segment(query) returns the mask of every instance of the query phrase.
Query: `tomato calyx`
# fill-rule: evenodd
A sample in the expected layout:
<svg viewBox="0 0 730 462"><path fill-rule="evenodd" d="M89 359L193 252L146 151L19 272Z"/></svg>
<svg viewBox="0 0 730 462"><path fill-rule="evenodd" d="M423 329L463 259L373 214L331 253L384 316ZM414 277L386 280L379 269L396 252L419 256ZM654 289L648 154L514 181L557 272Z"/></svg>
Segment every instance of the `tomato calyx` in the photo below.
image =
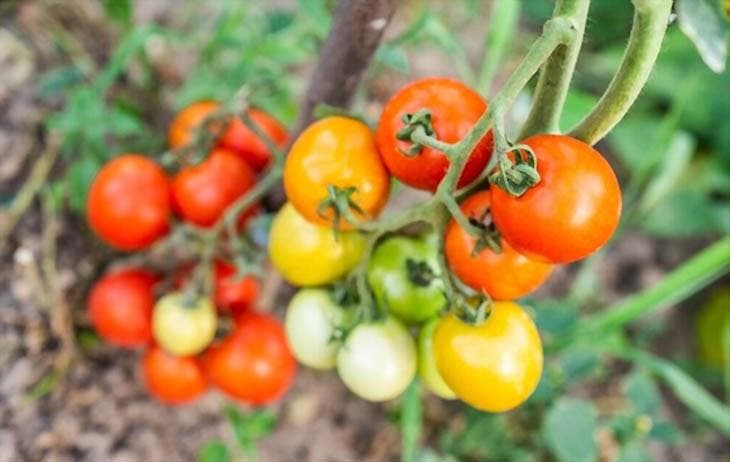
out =
<svg viewBox="0 0 730 462"><path fill-rule="evenodd" d="M468 324L476 326L483 324L490 317L493 302L486 292L480 294L468 296L459 295L453 300L452 311L459 319Z"/></svg>
<svg viewBox="0 0 730 462"><path fill-rule="evenodd" d="M396 138L401 141L407 141L412 143L407 149L397 148L405 157L415 157L421 152L423 145L413 140L413 133L420 131L427 136L432 137L435 135L432 122L432 115L430 111L424 108L414 113L408 113L403 115L402 120L405 126L396 133Z"/></svg>
<svg viewBox="0 0 730 462"><path fill-rule="evenodd" d="M437 275L427 261L419 261L409 258L406 261L406 269L409 280L419 287L428 287L437 276Z"/></svg>
<svg viewBox="0 0 730 462"><path fill-rule="evenodd" d="M541 179L537 169L537 159L535 154L531 147L523 144L518 144L508 148L505 152L501 153L498 160L498 165L494 172L489 175L489 182L501 188L513 196L520 197L532 187L539 183ZM515 153L511 157L510 153Z"/></svg>
<svg viewBox="0 0 730 462"><path fill-rule="evenodd" d="M355 227L359 226L359 222L352 212L353 210L364 217L367 213L361 208L357 202L353 200L352 195L357 192L357 188L353 186L345 187L341 187L329 184L327 187L327 196L319 205L317 209L318 215L324 219L328 219L326 212L332 209L333 217L333 229L336 236L340 233L340 220L344 219L346 222Z"/></svg>
<svg viewBox="0 0 730 462"><path fill-rule="evenodd" d="M483 249L488 248L498 254L502 254L501 235L494 222L491 216L489 208L484 208L480 215L467 217L469 222L477 231L475 243L470 255L475 258Z"/></svg>

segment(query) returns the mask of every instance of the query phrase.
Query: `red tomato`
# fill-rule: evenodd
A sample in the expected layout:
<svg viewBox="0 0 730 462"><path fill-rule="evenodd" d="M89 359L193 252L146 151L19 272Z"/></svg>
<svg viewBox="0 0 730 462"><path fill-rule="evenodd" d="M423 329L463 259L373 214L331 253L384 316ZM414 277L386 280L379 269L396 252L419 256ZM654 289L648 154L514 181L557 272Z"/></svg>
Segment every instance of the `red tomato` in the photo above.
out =
<svg viewBox="0 0 730 462"><path fill-rule="evenodd" d="M152 159L136 154L124 154L106 163L98 173L93 181L88 195L86 215L91 228L99 237L110 245L123 250L137 250L147 247L169 231L170 199L169 182L163 170Z"/></svg>
<svg viewBox="0 0 730 462"><path fill-rule="evenodd" d="M260 287L260 283L257 278L250 276L246 276L240 279L235 278L236 271L235 266L222 260L216 260L214 263L214 302L219 312L223 312L230 311L233 316L235 316L250 309L255 302L258 296ZM177 289L181 288L186 284L191 272L193 268L193 263L182 266L175 273L174 282Z"/></svg>
<svg viewBox="0 0 730 462"><path fill-rule="evenodd" d="M145 353L141 362L144 381L149 392L159 400L172 405L186 403L196 399L206 391L209 385L198 357L180 357L169 354L159 347L153 344Z"/></svg>
<svg viewBox="0 0 730 462"><path fill-rule="evenodd" d="M133 347L147 344L152 339L151 324L152 313L155 301L153 289L159 278L155 275L143 269L129 269L121 270L105 275L94 284L90 292L87 303L88 313L92 324L99 335L108 342L122 347Z"/></svg>
<svg viewBox="0 0 730 462"><path fill-rule="evenodd" d="M232 150L257 171L264 169L269 163L272 155L265 143L260 139L238 118L231 118L218 140L218 146ZM211 101L199 101L188 106L178 113L171 123L168 137L171 149L179 148L192 142L194 138L194 132L203 122L206 118L221 107L218 103ZM288 133L285 127L274 118L260 109L252 108L246 112L249 117L278 147L283 148L286 144L288 137Z"/></svg>
<svg viewBox="0 0 730 462"><path fill-rule="evenodd" d="M460 141L470 130L487 109L487 104L480 95L460 82L444 78L425 78L411 83L400 90L389 100L382 113L376 132L377 146L386 165L394 177L415 188L434 191L444 176L449 165L449 159L441 152L424 146L416 156L408 157L400 151L411 147L411 142L397 140L396 135L404 126L403 116L425 108L431 111L433 128L438 139L445 142L454 143ZM487 165L493 149L493 139L491 130L475 148L466 164L458 183L460 187L468 184L477 178Z"/></svg>
<svg viewBox="0 0 730 462"><path fill-rule="evenodd" d="M287 344L283 327L279 321L267 314L247 312L237 317L235 328L228 337L210 347L204 358L205 366L212 383L233 398L252 404L264 404L275 400L283 395L289 388L294 380L296 369L296 362Z"/></svg>
<svg viewBox="0 0 730 462"><path fill-rule="evenodd" d="M448 263L454 273L467 285L478 291L486 291L494 300L511 300L525 296L541 285L553 270L552 264L531 260L515 251L506 241L501 240L502 253L496 253L488 247L483 248L478 254L473 254L477 239L462 228L452 219L448 227L445 240L445 249ZM472 195L461 204L461 209L469 220L477 226L486 226L490 204L490 191L481 191Z"/></svg>
<svg viewBox="0 0 730 462"><path fill-rule="evenodd" d="M492 216L503 237L519 252L531 258L554 263L568 263L584 258L604 245L613 234L619 222L622 202L620 188L613 170L601 154L588 145L576 139L561 135L536 135L522 142L532 148L537 159L537 168L542 181L519 197L514 197L498 187L491 187Z"/></svg>
<svg viewBox="0 0 730 462"><path fill-rule="evenodd" d="M176 211L181 215L183 219L199 226L210 226L216 223L230 205L254 186L256 180L254 173L248 165L235 154L228 150L215 148L204 161L197 165L184 168L175 177L172 184L172 192ZM253 207L248 211L253 214Z"/></svg>
<svg viewBox="0 0 730 462"><path fill-rule="evenodd" d="M234 118L219 141L219 144L236 152L253 168L257 171L264 169L270 162L272 154L265 143L259 138L239 119ZM278 121L265 112L252 107L247 113L249 117L280 149L286 145L288 138L288 132Z"/></svg>

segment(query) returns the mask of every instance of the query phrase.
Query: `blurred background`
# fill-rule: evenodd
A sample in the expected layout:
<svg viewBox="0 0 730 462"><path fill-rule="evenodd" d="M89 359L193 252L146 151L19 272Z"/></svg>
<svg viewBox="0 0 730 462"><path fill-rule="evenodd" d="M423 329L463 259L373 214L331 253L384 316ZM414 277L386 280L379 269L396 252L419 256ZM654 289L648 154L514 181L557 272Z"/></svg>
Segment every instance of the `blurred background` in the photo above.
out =
<svg viewBox="0 0 730 462"><path fill-rule="evenodd" d="M229 100L243 83L257 84L251 101L291 125L331 21L334 0L302 0L197 2L188 0L2 0L0 12L0 232L0 278L0 461L186 461L209 456L223 443L234 451L241 440L256 441L261 461L399 461L402 417L398 403L374 404L357 399L331 374L301 369L293 390L275 406L258 411L231 404L214 392L194 404L177 408L165 407L146 394L138 370L139 353L103 345L92 331L84 307L88 286L118 255L91 236L83 217L86 194L93 175L106 160L121 152L164 153L168 122L177 109L199 99ZM655 70L632 111L598 147L618 172L625 195L624 224L611 245L584 263L562 268L528 301L545 336L563 333L581 314L597 310L651 286L698 251L730 232L730 73L712 71L676 23L670 26ZM730 441L677 398L675 392L642 369L576 345L550 357L539 390L527 405L502 417L479 413L462 404L425 396L420 457L423 462L557 460L577 450L587 460L730 461ZM444 75L460 78L492 96L532 43L553 8L553 1L519 1L519 13L504 17L506 52L494 64L492 85L480 71L492 2L475 0L429 1L402 1L356 97L352 109L374 123L384 102L398 87L419 76ZM633 346L657 353L724 399L723 375L730 367L697 346L699 341L720 345L722 328L697 330L696 318L709 303L730 309L730 280L726 276L675 307L641 319L627 330ZM631 26L633 9L630 1L593 0L583 50L563 115L563 129L568 129L590 110L618 67ZM509 118L516 128L529 110L530 94L521 95ZM36 201L25 197L28 185L42 186ZM61 148L50 150L52 130ZM405 202L412 193L401 188Z"/></svg>

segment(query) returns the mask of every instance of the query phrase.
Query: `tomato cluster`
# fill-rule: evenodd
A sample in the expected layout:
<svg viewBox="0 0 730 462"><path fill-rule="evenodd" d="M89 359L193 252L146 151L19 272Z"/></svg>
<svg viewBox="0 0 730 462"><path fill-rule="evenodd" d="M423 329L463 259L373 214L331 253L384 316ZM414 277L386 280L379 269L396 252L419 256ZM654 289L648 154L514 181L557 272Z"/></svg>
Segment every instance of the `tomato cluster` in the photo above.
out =
<svg viewBox="0 0 730 462"><path fill-rule="evenodd" d="M111 344L127 348L144 347L145 351L141 360L142 376L150 393L165 403L178 404L192 401L214 386L233 398L252 404L262 404L279 398L292 384L297 366L285 339L283 324L274 317L254 310L260 283L253 275L239 275L235 265L220 255L210 263L211 289L208 296L203 289L206 271L199 272L200 262L182 263L167 279L142 268L128 268L108 273L95 282L88 297L88 312L92 324L100 336ZM220 133L211 150L198 164L182 166L171 178L150 158L135 154L123 154L106 163L93 181L88 200L87 216L91 229L109 245L127 251L145 249L166 235L172 226L173 214L183 222L205 230L218 223L230 206L255 186L258 173L269 164L272 156L264 142L238 118L222 120L214 118L220 108L215 102L198 102L179 112L171 124L169 138L171 149L184 150L204 128L201 124L212 116L211 134ZM274 119L258 109L250 109L246 114L276 145L286 143L287 131ZM255 205L241 214L237 224L242 227L256 210ZM165 285L173 289L159 295Z"/></svg>
<svg viewBox="0 0 730 462"><path fill-rule="evenodd" d="M475 144L455 185L463 220L452 219L441 237L430 231L416 235L366 235L387 201L392 177L412 187L437 193L450 165L450 157L425 138L454 145L467 135L487 110L487 103L475 92L457 81L432 77L412 83L398 91L386 105L374 133L361 121L338 116L323 118L308 127L294 143L284 166L284 183L288 201L274 219L269 242L270 259L288 281L302 287L290 302L285 318L286 336L297 360L310 368L336 369L343 382L354 394L371 401L389 400L401 394L417 374L431 391L448 400L456 397L481 410L500 413L518 406L532 394L542 374L543 352L538 330L526 310L514 301L536 290L549 277L555 265L581 260L605 244L618 226L622 196L613 170L598 152L583 142L563 135L537 135L520 142L492 162L493 141L491 131ZM528 165L534 181L518 193L508 182L519 183ZM415 220L428 222L427 216Z"/></svg>

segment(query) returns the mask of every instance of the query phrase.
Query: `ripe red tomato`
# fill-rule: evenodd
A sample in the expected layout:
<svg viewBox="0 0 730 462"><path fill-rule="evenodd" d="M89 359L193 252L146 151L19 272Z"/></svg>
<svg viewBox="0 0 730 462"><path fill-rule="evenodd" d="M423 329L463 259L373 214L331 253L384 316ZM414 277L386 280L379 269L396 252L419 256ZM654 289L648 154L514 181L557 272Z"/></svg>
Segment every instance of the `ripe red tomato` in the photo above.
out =
<svg viewBox="0 0 730 462"><path fill-rule="evenodd" d="M584 258L604 245L615 231L620 219L622 201L620 188L614 172L602 155L590 146L576 139L561 135L536 135L521 142L532 148L537 160L537 168L542 181L519 197L515 197L498 187L491 187L492 216L503 237L519 252L531 258L556 263L568 263Z"/></svg>
<svg viewBox="0 0 730 462"><path fill-rule="evenodd" d="M239 279L235 278L236 271L235 266L228 262L218 259L214 263L214 291L213 300L219 312L230 311L233 317L252 308L258 296L260 288L260 281L251 275ZM174 277L175 287L179 289L185 286L193 268L191 263L178 268Z"/></svg>
<svg viewBox="0 0 730 462"><path fill-rule="evenodd" d="M235 118L231 122L219 141L220 146L228 148L239 154L253 168L257 171L264 169L270 162L272 154L264 142L259 138L239 119ZM256 124L280 149L286 145L288 138L288 133L284 126L265 112L252 107L247 113L252 122Z"/></svg>
<svg viewBox="0 0 730 462"><path fill-rule="evenodd" d="M264 404L275 400L283 395L289 388L294 380L296 369L296 362L287 344L283 326L278 320L267 314L250 312L246 312L236 318L236 326L228 337L210 347L204 358L205 366L212 383L233 398L252 404Z"/></svg>
<svg viewBox="0 0 730 462"><path fill-rule="evenodd" d="M228 123L218 141L216 145L232 150L250 165L254 170L259 171L265 168L269 163L272 155L265 143L260 139L238 118L232 118ZM221 107L217 102L209 101L199 101L188 106L179 112L171 123L168 136L170 147L174 149L182 147L193 141L194 132L206 118ZM285 127L274 118L260 109L252 108L246 112L249 117L278 147L283 148L288 140L288 133Z"/></svg>
<svg viewBox="0 0 730 462"><path fill-rule="evenodd" d="M105 164L93 180L88 196L86 213L88 222L91 228L100 238L113 247L129 251L145 248L167 233L169 229L170 201L169 181L164 172L155 162L148 158L137 154L123 154Z"/></svg>
<svg viewBox="0 0 730 462"><path fill-rule="evenodd" d="M194 356L182 357L171 355L158 346L153 345L146 352L142 358L141 363L145 385L150 393L158 399L170 405L187 403L197 398L207 390L209 385L198 358Z"/></svg>
<svg viewBox="0 0 730 462"><path fill-rule="evenodd" d="M427 78L413 82L399 90L388 102L383 111L376 131L377 145L386 166L394 176L403 182L415 188L434 191L445 174L450 160L441 152L424 146L416 156L408 157L400 150L406 150L411 146L411 142L398 140L395 135L404 127L403 116L425 108L432 113L432 126L438 139L445 142L452 143L460 141L487 109L487 104L480 95L460 82L445 78ZM491 155L493 148L493 138L491 130L481 141L471 154L460 177L458 186L465 186L477 178L484 169Z"/></svg>
<svg viewBox="0 0 730 462"><path fill-rule="evenodd" d="M254 173L249 166L234 153L225 149L216 148L209 154L208 158L199 164L184 168L178 172L172 183L173 200L176 210L184 220L204 227L214 225L233 202L252 188L256 181ZM254 212L252 207L249 214Z"/></svg>
<svg viewBox="0 0 730 462"><path fill-rule="evenodd" d="M447 260L453 272L467 285L478 291L486 291L494 300L511 300L527 295L541 285L553 270L552 264L530 260L513 249L505 240L501 240L502 253L496 253L487 246L475 254L473 254L477 239L462 228L452 218L446 233L445 248ZM486 226L490 205L490 191L481 191L472 195L461 204L461 209L469 220L477 226Z"/></svg>
<svg viewBox="0 0 730 462"><path fill-rule="evenodd" d="M90 292L87 303L88 313L92 324L99 335L108 342L122 347L133 347L147 344L152 339L151 324L152 313L155 301L153 289L159 278L152 273L142 269L130 268L113 272L105 275L94 284Z"/></svg>

